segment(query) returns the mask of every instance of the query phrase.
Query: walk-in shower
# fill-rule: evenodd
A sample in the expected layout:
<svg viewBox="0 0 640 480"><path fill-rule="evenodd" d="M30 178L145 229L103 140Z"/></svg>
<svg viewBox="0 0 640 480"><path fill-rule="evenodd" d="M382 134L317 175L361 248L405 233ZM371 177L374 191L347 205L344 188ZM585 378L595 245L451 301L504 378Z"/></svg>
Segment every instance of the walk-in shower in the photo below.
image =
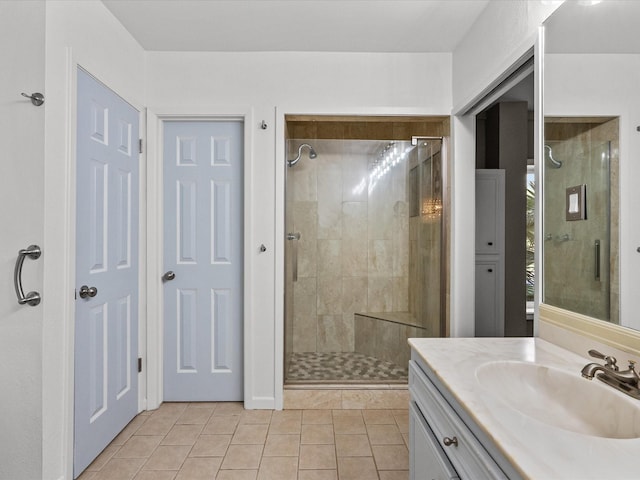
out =
<svg viewBox="0 0 640 480"><path fill-rule="evenodd" d="M409 354L407 337L444 336L446 320L443 305L444 206L445 196L444 171L446 158L441 137L418 137L412 145L411 134L375 138L358 122L358 135L352 133L356 128L353 123L325 126L329 134L311 136L309 123L297 129L290 124L286 164L292 168L286 168L285 295L285 384L346 383L406 383ZM312 162L301 154L306 147ZM376 131L383 131L382 124L377 122ZM319 132L323 126L314 124Z"/></svg>

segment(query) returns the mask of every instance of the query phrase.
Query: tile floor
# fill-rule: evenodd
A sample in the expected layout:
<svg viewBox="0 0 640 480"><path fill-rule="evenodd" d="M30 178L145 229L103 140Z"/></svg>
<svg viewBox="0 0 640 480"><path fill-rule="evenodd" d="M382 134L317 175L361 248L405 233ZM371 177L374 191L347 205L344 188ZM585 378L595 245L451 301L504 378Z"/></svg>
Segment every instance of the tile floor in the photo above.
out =
<svg viewBox="0 0 640 480"><path fill-rule="evenodd" d="M395 410L244 410L241 403L165 403L156 411L140 413L80 476L80 480L311 480L408 480L408 413L407 409Z"/></svg>

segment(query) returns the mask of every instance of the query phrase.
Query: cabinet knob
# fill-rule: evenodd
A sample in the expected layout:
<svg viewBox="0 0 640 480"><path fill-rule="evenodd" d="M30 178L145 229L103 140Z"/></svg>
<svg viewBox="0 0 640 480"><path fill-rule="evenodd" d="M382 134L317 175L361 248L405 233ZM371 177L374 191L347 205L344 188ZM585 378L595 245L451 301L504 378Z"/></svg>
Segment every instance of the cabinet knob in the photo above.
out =
<svg viewBox="0 0 640 480"><path fill-rule="evenodd" d="M493 246L493 242L488 242L488 244L489 246Z"/></svg>
<svg viewBox="0 0 640 480"><path fill-rule="evenodd" d="M444 437L443 442L445 446L452 446L452 445L456 447L458 446L458 440L456 436L455 436L451 438L449 437Z"/></svg>
<svg viewBox="0 0 640 480"><path fill-rule="evenodd" d="M493 271L493 269L488 269L487 271L490 273L494 272Z"/></svg>

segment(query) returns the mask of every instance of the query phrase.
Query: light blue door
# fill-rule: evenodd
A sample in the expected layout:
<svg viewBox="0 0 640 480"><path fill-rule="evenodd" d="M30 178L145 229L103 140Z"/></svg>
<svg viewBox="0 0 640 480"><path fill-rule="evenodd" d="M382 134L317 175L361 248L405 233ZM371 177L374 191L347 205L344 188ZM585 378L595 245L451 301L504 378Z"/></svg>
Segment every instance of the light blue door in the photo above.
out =
<svg viewBox="0 0 640 480"><path fill-rule="evenodd" d="M74 477L78 476L136 414L138 405L137 378L138 326L138 217L139 176L138 127L139 112L114 93L85 72L78 70L77 125L76 274L75 361Z"/></svg>
<svg viewBox="0 0 640 480"><path fill-rule="evenodd" d="M238 121L208 121L198 122L181 121L164 123L164 262L165 270L164 283L164 401L237 401L243 398L243 129L243 123Z"/></svg>

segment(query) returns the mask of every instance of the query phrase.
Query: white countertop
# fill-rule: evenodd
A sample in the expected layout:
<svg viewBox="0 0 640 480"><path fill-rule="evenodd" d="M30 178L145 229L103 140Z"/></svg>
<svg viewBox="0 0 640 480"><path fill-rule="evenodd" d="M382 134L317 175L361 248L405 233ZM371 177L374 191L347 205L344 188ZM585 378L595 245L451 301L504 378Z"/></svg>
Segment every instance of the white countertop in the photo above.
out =
<svg viewBox="0 0 640 480"><path fill-rule="evenodd" d="M486 391L476 378L476 368L484 363L494 361L520 361L540 364L566 371L579 377L582 367L591 360L577 355L538 338L409 338L409 344L448 389L465 410L523 477L538 480L583 479L630 480L640 480L640 439L612 439L581 434L548 425L508 407L495 396ZM625 401L636 402L640 413L640 402L612 389L615 395L625 397ZM575 397L574 402L580 403L580 399ZM619 364L624 365L622 357Z"/></svg>

